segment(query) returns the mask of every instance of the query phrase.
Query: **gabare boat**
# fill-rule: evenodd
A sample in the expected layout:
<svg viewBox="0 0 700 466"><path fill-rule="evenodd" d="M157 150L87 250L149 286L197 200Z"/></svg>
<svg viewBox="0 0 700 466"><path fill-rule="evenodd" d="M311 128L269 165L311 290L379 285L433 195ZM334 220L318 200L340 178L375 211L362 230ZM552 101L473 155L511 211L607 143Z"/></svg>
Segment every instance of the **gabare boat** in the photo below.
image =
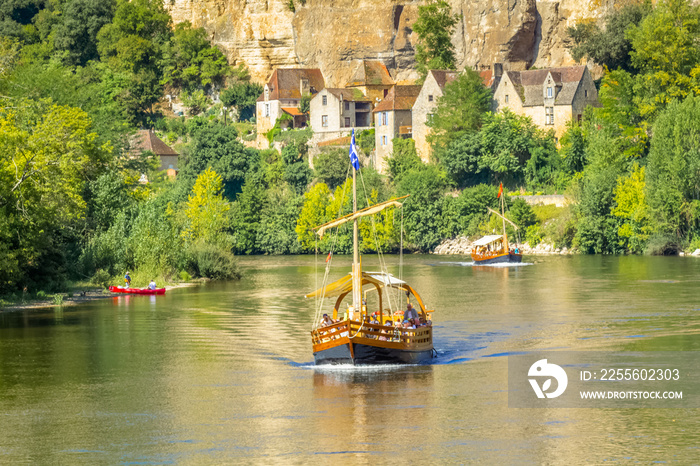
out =
<svg viewBox="0 0 700 466"><path fill-rule="evenodd" d="M400 201L409 196L383 202L358 211L356 181L359 166L353 133L350 151L353 179L353 213L314 228L320 238L328 230L349 222L353 222L353 260L351 272L333 283L325 284L319 289L306 295L307 298L317 298L319 303L311 332L314 359L317 365L330 364L411 364L425 362L431 359L434 355L431 315L433 311L426 308L421 297L407 282L384 271L378 272L363 272L358 245L358 220L363 217L373 215L389 207L402 207ZM416 312L418 324L414 329L404 324L404 312L398 309L413 301L417 306L411 313ZM321 320L325 298L335 298L332 314L332 322ZM340 317L341 306L348 295L353 299ZM326 267L326 278L330 269L330 261Z"/></svg>
<svg viewBox="0 0 700 466"><path fill-rule="evenodd" d="M504 208L505 204L503 192L503 186L501 182L498 196L501 201L501 214L487 207L488 210L502 219L503 227L503 231L502 235L489 235L481 238L473 243L471 257L475 265L482 265L496 263L518 263L522 262L522 255L517 248L511 249L509 244L505 226L506 222L510 223L517 231L518 227L504 216Z"/></svg>

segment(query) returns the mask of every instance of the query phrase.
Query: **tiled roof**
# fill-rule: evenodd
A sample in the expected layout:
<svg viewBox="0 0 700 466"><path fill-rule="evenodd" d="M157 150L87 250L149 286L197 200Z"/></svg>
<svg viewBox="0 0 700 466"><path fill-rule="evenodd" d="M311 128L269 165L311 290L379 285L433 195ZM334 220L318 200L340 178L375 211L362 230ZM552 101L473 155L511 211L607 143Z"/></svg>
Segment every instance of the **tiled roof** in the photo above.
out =
<svg viewBox="0 0 700 466"><path fill-rule="evenodd" d="M312 96L325 88L325 82L322 74L319 69L291 69L281 68L273 71L271 76L267 83L270 90L269 100L292 99L301 99L301 79L308 79L311 93ZM264 92L257 100L264 101Z"/></svg>
<svg viewBox="0 0 700 466"><path fill-rule="evenodd" d="M305 115L298 109L300 108L292 107L281 107L282 110L292 116L300 116Z"/></svg>
<svg viewBox="0 0 700 466"><path fill-rule="evenodd" d="M179 154L157 137L154 132L147 130L139 130L132 141L132 150L150 151L159 156L171 155L178 156Z"/></svg>
<svg viewBox="0 0 700 466"><path fill-rule="evenodd" d="M432 74L439 87L444 90L445 85L453 81L457 78L459 74L457 71L449 70L430 70L429 72Z"/></svg>
<svg viewBox="0 0 700 466"><path fill-rule="evenodd" d="M411 110L421 90L422 86L413 85L401 86L398 85L391 88L384 99L374 108L373 112L400 110Z"/></svg>
<svg viewBox="0 0 700 466"><path fill-rule="evenodd" d="M342 100L347 101L367 102L371 100L363 95L361 91L356 89L334 88L326 88L327 91L332 94L340 100L342 95Z"/></svg>
<svg viewBox="0 0 700 466"><path fill-rule="evenodd" d="M573 66L571 67L565 67L523 71L510 71L506 72L520 96L524 106L539 106L544 104L544 96L543 89L546 78L551 73L554 83L557 88L557 92L555 105L571 105L577 89L582 79L585 72L585 66Z"/></svg>
<svg viewBox="0 0 700 466"><path fill-rule="evenodd" d="M351 87L369 85L384 86L388 87L394 84L393 80L385 65L381 61L366 60L362 60L356 69L346 87Z"/></svg>

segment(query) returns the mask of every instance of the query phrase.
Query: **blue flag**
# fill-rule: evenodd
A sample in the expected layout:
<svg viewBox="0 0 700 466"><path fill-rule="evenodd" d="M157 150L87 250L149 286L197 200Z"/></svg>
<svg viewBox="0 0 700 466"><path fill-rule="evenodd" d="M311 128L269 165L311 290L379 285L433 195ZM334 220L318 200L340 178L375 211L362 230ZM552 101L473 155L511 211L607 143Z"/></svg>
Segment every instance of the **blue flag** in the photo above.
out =
<svg viewBox="0 0 700 466"><path fill-rule="evenodd" d="M357 172L360 168L359 159L358 159L356 143L355 142L355 133L353 127L352 134L351 143L349 153L350 159L353 167Z"/></svg>

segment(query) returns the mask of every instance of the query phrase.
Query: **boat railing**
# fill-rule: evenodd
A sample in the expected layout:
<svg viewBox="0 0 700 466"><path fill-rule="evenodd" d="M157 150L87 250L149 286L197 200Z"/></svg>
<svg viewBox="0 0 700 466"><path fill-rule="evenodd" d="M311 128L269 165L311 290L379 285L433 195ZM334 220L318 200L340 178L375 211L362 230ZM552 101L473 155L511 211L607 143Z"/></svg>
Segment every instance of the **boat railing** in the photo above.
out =
<svg viewBox="0 0 700 466"><path fill-rule="evenodd" d="M432 338L432 327L429 325L422 326L415 329L399 327L388 325L372 324L367 322L349 321L341 321L331 325L315 329L311 332L313 344L318 344L345 337L351 339L362 338L399 343L410 345L430 342Z"/></svg>

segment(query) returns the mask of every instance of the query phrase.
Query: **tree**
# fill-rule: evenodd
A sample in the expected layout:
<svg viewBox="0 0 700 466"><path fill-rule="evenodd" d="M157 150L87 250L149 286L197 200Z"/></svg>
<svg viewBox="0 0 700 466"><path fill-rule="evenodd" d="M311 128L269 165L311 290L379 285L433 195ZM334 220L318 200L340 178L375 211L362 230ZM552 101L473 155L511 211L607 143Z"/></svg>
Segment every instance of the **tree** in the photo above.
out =
<svg viewBox="0 0 700 466"><path fill-rule="evenodd" d="M475 70L466 69L456 79L445 86L444 93L438 100L436 109L432 118L428 123L431 128L431 132L427 139L432 147L434 156L439 160L450 143L467 133L475 131L480 128L484 115L490 111L492 95L490 90L484 86L482 78Z"/></svg>
<svg viewBox="0 0 700 466"><path fill-rule="evenodd" d="M90 60L97 60L99 56L97 48L97 35L101 28L111 22L113 17L116 6L116 0L73 0L65 4L61 16L63 21L55 27L54 40L54 49L66 52L65 61L71 65L83 66Z"/></svg>
<svg viewBox="0 0 700 466"><path fill-rule="evenodd" d="M459 19L459 15L452 15L449 3L444 0L429 0L426 4L418 7L418 18L412 27L418 36L415 56L416 68L421 77L421 83L425 78L430 69L455 69L455 59L454 46L451 41L452 32Z"/></svg>
<svg viewBox="0 0 700 466"><path fill-rule="evenodd" d="M633 48L631 55L632 64L642 73L636 77L636 87L638 91L638 103L641 115L651 118L661 109L673 100L682 99L692 91L694 86L693 78L700 75L700 50L697 46L700 35L700 9L686 0L666 0L659 3L653 11L637 26L630 26L627 33Z"/></svg>
<svg viewBox="0 0 700 466"><path fill-rule="evenodd" d="M298 194L304 193L314 174L307 163L308 149L306 142L295 143L289 144L282 149L281 156L285 166L283 180L289 184Z"/></svg>
<svg viewBox="0 0 700 466"><path fill-rule="evenodd" d="M348 176L349 171L350 161L348 150L343 148L338 148L321 152L314 160L314 166L316 177L319 181L325 183L332 189L345 182Z"/></svg>
<svg viewBox="0 0 700 466"><path fill-rule="evenodd" d="M258 252L257 245L257 240L261 226L261 216L263 211L266 207L267 201L266 185L265 185L262 174L258 172L253 172L248 176L244 185L234 204L232 219L236 248L237 253L250 254Z"/></svg>
<svg viewBox="0 0 700 466"><path fill-rule="evenodd" d="M391 180L399 184L402 176L412 170L419 168L422 162L415 149L415 141L412 139L406 139L396 138L392 140L393 149L391 156L385 160L386 162Z"/></svg>
<svg viewBox="0 0 700 466"><path fill-rule="evenodd" d="M264 89L258 83L242 82L236 82L230 87L223 90L220 95L220 99L224 105L229 108L236 107L238 114L240 120L249 120L255 116L256 101Z"/></svg>
<svg viewBox="0 0 700 466"><path fill-rule="evenodd" d="M302 208L297 221L295 230L298 240L304 251L314 251L318 243L320 243L313 229L329 220L326 215L326 211L331 199L331 191L325 183L317 183L310 190L303 195L304 200ZM323 240L327 246L329 235L326 235ZM327 250L327 247L320 249L323 251Z"/></svg>
<svg viewBox="0 0 700 466"><path fill-rule="evenodd" d="M221 176L224 184L224 194L227 199L233 200L240 191L249 171L258 166L259 155L257 150L245 148L238 140L238 134L235 128L214 122L208 122L193 132L191 145L184 157L183 164L178 175L178 183L192 183L206 168L211 168Z"/></svg>
<svg viewBox="0 0 700 466"><path fill-rule="evenodd" d="M228 213L231 205L222 197L223 184L221 178L212 168L208 168L199 175L186 204L184 212L187 220L187 224L182 233L182 237L191 243L200 241L212 244L220 243L223 231L227 229L229 224Z"/></svg>
<svg viewBox="0 0 700 466"><path fill-rule="evenodd" d="M626 31L632 26L638 25L651 11L651 4L648 0L643 2L628 4L607 14L605 18L605 27L602 29L592 22L581 22L572 27L568 27L567 34L573 41L574 45L571 50L572 57L578 62L585 57L589 60L604 66L611 70L621 69L627 71L633 70L630 54L632 47L630 39L626 35Z"/></svg>
<svg viewBox="0 0 700 466"><path fill-rule="evenodd" d="M646 179L649 204L659 232L679 240L686 241L700 233L700 165L700 97L690 96L681 103L674 103L661 113L654 125L654 134L648 159Z"/></svg>
<svg viewBox="0 0 700 466"><path fill-rule="evenodd" d="M172 39L164 44L163 51L163 78L161 82L190 92L207 89L213 85L221 85L226 77L230 72L230 68L224 54L217 48L211 45L203 28L195 28L187 21L176 24Z"/></svg>
<svg viewBox="0 0 700 466"><path fill-rule="evenodd" d="M618 236L620 240L620 245L630 252L639 253L643 252L652 232L651 219L649 215L649 209L646 198L645 168L635 164L628 176L618 178L617 186L614 191L614 199L615 205L611 213L623 221L618 230Z"/></svg>

